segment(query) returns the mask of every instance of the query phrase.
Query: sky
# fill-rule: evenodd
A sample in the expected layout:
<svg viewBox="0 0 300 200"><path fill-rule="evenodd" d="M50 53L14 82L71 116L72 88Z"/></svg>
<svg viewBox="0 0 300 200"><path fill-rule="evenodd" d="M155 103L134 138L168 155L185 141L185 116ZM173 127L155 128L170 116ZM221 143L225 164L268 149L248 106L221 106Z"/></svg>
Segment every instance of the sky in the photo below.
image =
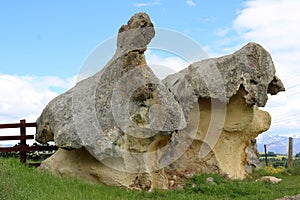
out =
<svg viewBox="0 0 300 200"><path fill-rule="evenodd" d="M134 13L143 11L150 15L155 27L174 31L189 37L205 50L210 57L215 57L230 54L239 49L248 42L257 42L270 52L277 70L276 74L284 83L287 91L274 96L269 96L269 100L265 108L272 116L272 126L265 134L300 137L300 108L299 104L300 94L300 85L297 80L300 76L300 21L300 0L231 0L227 1L207 0L158 0L96 1L46 0L42 1L34 0L13 0L9 1L1 1L0 14L0 123L18 122L21 118L30 121L35 121L49 101L70 88L75 84L84 62L95 48L116 35L120 26L125 23ZM184 62L173 56L162 56L158 53L150 50L146 53L148 63L163 63L167 65L184 65Z"/></svg>

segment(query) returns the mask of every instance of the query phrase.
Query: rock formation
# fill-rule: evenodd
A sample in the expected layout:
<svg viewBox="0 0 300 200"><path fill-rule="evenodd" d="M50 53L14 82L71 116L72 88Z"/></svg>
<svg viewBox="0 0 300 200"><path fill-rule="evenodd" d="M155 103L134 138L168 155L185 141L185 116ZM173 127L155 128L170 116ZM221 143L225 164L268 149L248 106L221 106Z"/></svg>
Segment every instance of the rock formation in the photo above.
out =
<svg viewBox="0 0 300 200"><path fill-rule="evenodd" d="M280 91L284 91L284 87L281 81L275 75L275 68L269 53L259 45L255 43L250 43L231 55L218 58L204 60L192 64L187 68L175 74L166 77L163 81L172 92L183 108L187 121L197 118L199 123L196 125L190 122L186 129L178 131L178 133L195 132L194 140L190 147L183 156L173 163L169 170L177 172L186 173L186 171L199 172L213 172L225 174L230 178L244 178L248 174L244 167L247 163L247 156L245 150L249 145L249 141L253 139L263 132L269 129L271 122L271 116L266 112L258 109L258 106L264 106L268 98L267 94L269 93L273 95ZM185 91L184 95L179 91ZM195 97L199 100L194 102Z"/></svg>
<svg viewBox="0 0 300 200"><path fill-rule="evenodd" d="M41 167L59 175L76 177L95 182L131 188L149 190L153 187L167 189L169 185L168 181L177 176L176 181L180 181L189 174L200 172L216 172L232 178L244 178L247 174L246 168L247 156L245 150L249 145L249 141L262 132L268 130L272 117L266 112L257 108L265 105L267 100L267 93L274 94L284 90L283 84L275 75L275 70L270 54L258 44L250 43L234 54L218 58L203 60L192 64L187 68L166 78L161 82L153 73L146 62L144 54L149 43L155 34L152 22L146 13L137 13L128 22L119 29L116 52L104 68L93 76L79 82L75 87L52 100L46 107L37 121L38 126L36 136L36 140L43 143L54 141L60 148L54 155L43 162Z"/></svg>
<svg viewBox="0 0 300 200"><path fill-rule="evenodd" d="M278 198L275 200L299 200L300 198L300 194L293 196L285 196L282 198Z"/></svg>
<svg viewBox="0 0 300 200"><path fill-rule="evenodd" d="M247 156L247 162L245 166L247 174L248 173L253 173L251 172L255 169L259 169L263 167L263 164L260 162L259 157L260 157L259 153L257 149L257 146L256 139L251 139L250 142L249 146L245 149L245 152Z"/></svg>
<svg viewBox="0 0 300 200"><path fill-rule="evenodd" d="M258 180L265 182L274 183L272 184L277 184L281 182L283 180L278 178L277 178L273 176L264 176L262 177Z"/></svg>

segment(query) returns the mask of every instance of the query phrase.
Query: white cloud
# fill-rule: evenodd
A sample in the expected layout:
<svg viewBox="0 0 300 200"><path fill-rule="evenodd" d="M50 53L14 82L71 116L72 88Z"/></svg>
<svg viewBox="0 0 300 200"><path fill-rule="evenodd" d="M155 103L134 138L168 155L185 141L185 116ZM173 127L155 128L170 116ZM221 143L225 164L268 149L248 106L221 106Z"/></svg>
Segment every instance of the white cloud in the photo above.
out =
<svg viewBox="0 0 300 200"><path fill-rule="evenodd" d="M186 4L190 6L196 6L196 3L192 0L186 0Z"/></svg>
<svg viewBox="0 0 300 200"><path fill-rule="evenodd" d="M220 36L218 37L223 37L228 34L228 32L231 30L228 28L220 28L216 30L215 35Z"/></svg>
<svg viewBox="0 0 300 200"><path fill-rule="evenodd" d="M0 74L0 123L18 123L20 119L26 119L27 122L35 122L38 117L47 104L54 98L64 91L74 86L76 81L76 77L64 79L54 76L45 76L41 77L37 76L20 76L16 75ZM147 61L154 72L161 79L168 75L176 72L187 67L188 63L179 57L173 56L160 56L148 50L147 53ZM0 129L0 135L19 135L19 130L17 129ZM9 144L13 145L19 142L17 141L1 141L0 146ZM29 134L35 134L35 129L29 128L27 132ZM28 144L32 144L35 141L31 140Z"/></svg>
<svg viewBox="0 0 300 200"><path fill-rule="evenodd" d="M254 38L264 42L264 44L269 48L276 49L299 48L300 41L299 39L300 31L299 22L300 14L299 9L300 5L300 1L292 0L253 0L247 2L245 10L242 10L240 14L234 23L234 28L238 31L243 33L244 38L248 39L252 39Z"/></svg>
<svg viewBox="0 0 300 200"><path fill-rule="evenodd" d="M187 67L188 67L189 63L181 58L177 56L161 56L150 50L146 51L146 57L147 63L157 77L162 80L164 78L168 75L173 74Z"/></svg>
<svg viewBox="0 0 300 200"><path fill-rule="evenodd" d="M8 123L17 122L21 119L25 119L28 121L35 121L38 116L49 101L58 95L59 91L65 90L73 86L75 78L64 80L58 77L52 76L39 77L35 76L24 76L10 75L0 74L0 123Z"/></svg>
<svg viewBox="0 0 300 200"><path fill-rule="evenodd" d="M160 5L160 2L156 1L151 2L139 3L134 3L133 6L136 7L144 7L153 6Z"/></svg>
<svg viewBox="0 0 300 200"><path fill-rule="evenodd" d="M69 78L65 80L58 77L52 76L36 77L38 76L20 76L14 75L0 74L0 123L18 123L22 119L26 119L27 122L35 122L37 118L41 113L44 108L48 102L58 95L62 91L64 91L72 87L75 83L75 77ZM0 129L0 135L19 135L19 129ZM2 141L0 145L12 145L18 143L18 141ZM26 128L27 134L35 134L35 128ZM30 139L29 144L31 144L35 141Z"/></svg>
<svg viewBox="0 0 300 200"><path fill-rule="evenodd" d="M300 14L299 9L300 5L300 1L294 0L250 0L245 3L245 8L241 10L238 16L234 22L234 28L241 37L246 41L254 41L259 43L271 53L277 71L277 75L281 78L286 88L286 92L269 98L266 109L272 116L272 131L277 131L285 129L285 133L281 131L279 134L284 135L292 131L300 136L300 109L299 105L300 93L300 87L299 82L300 74L300 70L299 66L300 62L300 26L298 25L300 21Z"/></svg>

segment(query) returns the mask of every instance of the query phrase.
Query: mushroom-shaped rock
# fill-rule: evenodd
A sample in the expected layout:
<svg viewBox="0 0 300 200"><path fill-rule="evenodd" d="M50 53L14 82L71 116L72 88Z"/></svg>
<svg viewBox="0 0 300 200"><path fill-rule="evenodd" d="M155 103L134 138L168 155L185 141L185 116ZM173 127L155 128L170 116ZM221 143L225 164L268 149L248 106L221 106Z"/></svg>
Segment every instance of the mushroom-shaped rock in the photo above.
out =
<svg viewBox="0 0 300 200"><path fill-rule="evenodd" d="M209 172L226 175L230 178L245 178L256 158L250 160L247 156L256 154L248 151L251 140L270 127L271 118L268 113L257 108L265 105L269 94L274 95L284 90L283 84L275 74L275 68L270 55L263 47L255 43L250 43L231 55L199 61L192 64L187 68L166 78L161 82L153 73L146 63L144 53L149 43L155 34L152 22L146 13L137 13L128 22L119 29L117 41L117 50L112 58L101 71L92 76L77 83L75 87L52 100L46 107L37 121L37 127L36 139L41 142L54 141L60 148L55 154L43 162L41 167L60 175L73 176L94 182L131 188L149 190L154 187L159 188L178 187L182 180L194 173Z"/></svg>
<svg viewBox="0 0 300 200"><path fill-rule="evenodd" d="M265 49L258 44L254 43L250 43L245 46L231 55L199 61L192 64L187 68L175 74L170 75L163 80L165 84L172 92L181 105L185 113L186 118L189 123L186 129L179 131L178 133L186 133L195 132L194 141L184 155L175 162L172 165L168 170L178 173L182 173L186 171L195 172L211 172L224 174L231 178L244 178L250 170L247 164L247 154L245 150L250 144L250 140L253 139L261 133L269 129L271 122L271 117L267 112L257 109L261 106L265 106L268 98L267 93L274 95L285 90L283 85L279 78L275 76L275 68L270 55ZM178 143L177 147L173 147L173 151L181 151L182 148ZM192 121L198 117L198 123Z"/></svg>

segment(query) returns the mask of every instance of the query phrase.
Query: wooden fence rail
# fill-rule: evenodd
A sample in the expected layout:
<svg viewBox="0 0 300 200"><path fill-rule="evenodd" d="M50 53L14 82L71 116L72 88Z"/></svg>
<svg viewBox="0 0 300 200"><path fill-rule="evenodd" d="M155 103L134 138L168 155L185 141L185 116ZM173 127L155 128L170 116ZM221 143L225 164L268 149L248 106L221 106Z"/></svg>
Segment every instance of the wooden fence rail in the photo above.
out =
<svg viewBox="0 0 300 200"><path fill-rule="evenodd" d="M32 151L57 150L57 146L28 146L26 142L26 140L30 139L34 139L34 135L26 135L26 128L29 127L37 127L37 123L26 123L26 120L20 120L20 123L4 124L0 124L0 129L15 128L20 128L20 135L16 136L0 136L0 141L13 140L20 140L20 145L17 147L0 147L0 152L20 152L20 162L22 163L26 163L26 153Z"/></svg>

